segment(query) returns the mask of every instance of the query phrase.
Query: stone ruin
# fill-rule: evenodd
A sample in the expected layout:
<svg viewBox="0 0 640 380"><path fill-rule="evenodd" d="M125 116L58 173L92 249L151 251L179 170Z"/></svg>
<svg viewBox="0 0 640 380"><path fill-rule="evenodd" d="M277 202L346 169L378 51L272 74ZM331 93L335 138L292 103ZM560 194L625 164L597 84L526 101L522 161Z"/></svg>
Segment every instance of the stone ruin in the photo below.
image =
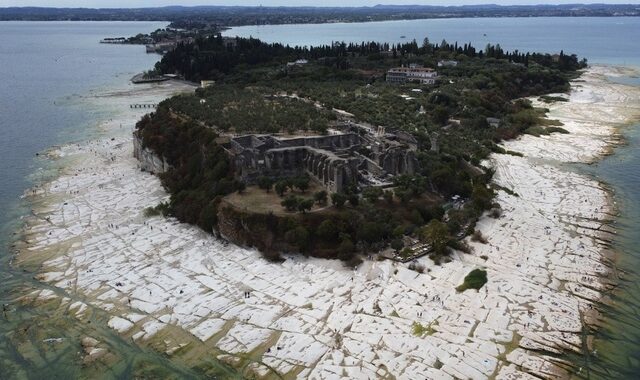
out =
<svg viewBox="0 0 640 380"><path fill-rule="evenodd" d="M248 184L255 184L258 178L265 176L274 178L296 176L307 174L323 185L328 192L342 192L350 185L365 187L390 185L393 177L402 174L414 174L417 169L417 160L415 154L417 143L413 136L403 131L387 133L383 127L375 131L361 125L349 123L343 126L342 133L323 136L317 136L290 138L251 134L232 138L224 146L231 158L236 178Z"/></svg>

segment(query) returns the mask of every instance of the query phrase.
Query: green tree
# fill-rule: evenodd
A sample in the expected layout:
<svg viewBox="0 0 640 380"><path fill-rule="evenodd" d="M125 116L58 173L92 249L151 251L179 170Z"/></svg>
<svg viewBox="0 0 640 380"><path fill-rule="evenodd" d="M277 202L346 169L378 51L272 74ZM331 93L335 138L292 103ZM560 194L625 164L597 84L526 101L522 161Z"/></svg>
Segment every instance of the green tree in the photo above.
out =
<svg viewBox="0 0 640 380"><path fill-rule="evenodd" d="M391 241L391 246L396 252L401 250L404 246L404 244L402 240L400 239L395 239Z"/></svg>
<svg viewBox="0 0 640 380"><path fill-rule="evenodd" d="M392 232L392 236L396 238L400 238L405 235L405 226L401 225L399 225L394 228Z"/></svg>
<svg viewBox="0 0 640 380"><path fill-rule="evenodd" d="M413 209L411 212L410 217L411 222L417 226L420 226L424 224L425 222L421 214L417 209Z"/></svg>
<svg viewBox="0 0 640 380"><path fill-rule="evenodd" d="M303 200L299 200L297 207L300 212L304 213L311 210L314 204L314 200L312 199L301 199Z"/></svg>
<svg viewBox="0 0 640 380"><path fill-rule="evenodd" d="M257 183L259 187L260 188L264 190L268 193L271 189L273 185L274 181L271 177L262 176L258 178Z"/></svg>
<svg viewBox="0 0 640 380"><path fill-rule="evenodd" d="M323 190L316 192L314 195L314 200L320 205L325 205L327 202L328 195L326 191L324 190Z"/></svg>
<svg viewBox="0 0 640 380"><path fill-rule="evenodd" d="M409 202L412 196L412 192L409 190L405 188L397 188L395 189L394 190L395 196L400 199L401 202L405 204Z"/></svg>
<svg viewBox="0 0 640 380"><path fill-rule="evenodd" d="M202 229L206 231L211 232L217 223L217 205L215 201L211 201L204 207L200 213L199 217L198 224Z"/></svg>
<svg viewBox="0 0 640 380"><path fill-rule="evenodd" d="M299 198L293 195L288 195L283 201L282 199L281 205L288 211L294 211L298 208L299 202L300 204Z"/></svg>
<svg viewBox="0 0 640 380"><path fill-rule="evenodd" d="M474 209L479 213L492 207L493 200L494 196L494 192L484 184L480 183L473 186L472 196L472 200Z"/></svg>
<svg viewBox="0 0 640 380"><path fill-rule="evenodd" d="M284 181L279 181L275 183L274 188L277 194L282 197L287 192L288 188L288 186L286 182Z"/></svg>
<svg viewBox="0 0 640 380"><path fill-rule="evenodd" d="M338 248L338 258L343 261L348 261L352 259L354 255L355 247L351 240L349 239L343 239L341 243Z"/></svg>
<svg viewBox="0 0 640 380"><path fill-rule="evenodd" d="M383 191L381 188L377 187L368 187L370 188L366 188L363 192L363 197L372 203L376 203L378 201L379 197L383 195Z"/></svg>
<svg viewBox="0 0 640 380"><path fill-rule="evenodd" d="M310 235L307 229L302 226L299 226L295 228L286 232L285 235L285 240L289 243L296 246L302 250L306 250L310 242Z"/></svg>
<svg viewBox="0 0 640 380"><path fill-rule="evenodd" d="M432 116L431 116L434 123L438 125L443 126L448 122L450 116L449 111L445 108L441 106L436 106L433 111Z"/></svg>
<svg viewBox="0 0 640 380"><path fill-rule="evenodd" d="M390 204L393 203L393 192L389 190L388 191L384 191L383 194L384 199Z"/></svg>
<svg viewBox="0 0 640 380"><path fill-rule="evenodd" d="M332 193L331 196L332 204L338 208L342 208L346 202L347 198L344 194L340 193Z"/></svg>
<svg viewBox="0 0 640 380"><path fill-rule="evenodd" d="M374 243L379 241L383 239L384 232L384 228L380 223L372 221L367 221L359 225L358 232L358 239L368 243Z"/></svg>
<svg viewBox="0 0 640 380"><path fill-rule="evenodd" d="M303 192L304 192L309 188L310 182L310 178L306 176L298 176L300 177L296 177L293 181L294 186L301 190Z"/></svg>
<svg viewBox="0 0 640 380"><path fill-rule="evenodd" d="M329 241L334 240L337 236L338 230L334 222L330 219L327 219L321 222L316 231L317 236L325 240Z"/></svg>
<svg viewBox="0 0 640 380"><path fill-rule="evenodd" d="M432 246L433 250L438 254L445 254L447 250L447 246L450 238L448 228L446 224L438 220L434 219L421 230L421 238Z"/></svg>
<svg viewBox="0 0 640 380"><path fill-rule="evenodd" d="M237 193L242 194L246 189L246 185L244 182L240 181L239 180L236 184L236 187Z"/></svg>

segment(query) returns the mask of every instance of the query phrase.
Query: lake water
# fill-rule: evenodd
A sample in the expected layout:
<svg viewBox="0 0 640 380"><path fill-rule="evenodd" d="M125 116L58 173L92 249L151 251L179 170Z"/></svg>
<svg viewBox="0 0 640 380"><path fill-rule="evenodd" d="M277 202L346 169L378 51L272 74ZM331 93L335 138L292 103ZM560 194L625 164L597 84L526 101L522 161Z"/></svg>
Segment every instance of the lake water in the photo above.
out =
<svg viewBox="0 0 640 380"><path fill-rule="evenodd" d="M0 252L0 303L12 301L10 291L24 284L36 285L31 276L14 270L9 266L11 233L19 223L19 216L27 212L19 197L23 190L48 175L47 163L34 155L53 145L80 140L91 134L92 127L109 118L111 110L88 105L82 98L92 92L128 86L128 79L136 73L152 67L159 56L145 54L143 46L99 45L100 38L128 36L164 27L164 23L86 22L6 22L0 24L0 66L3 78L0 88L0 218L2 229ZM337 41L375 41L397 42L428 37L433 41L471 42L480 48L490 41L511 49L557 52L561 49L587 57L591 62L640 66L640 18L536 18L462 19L423 20L350 24L251 26L234 28L224 34L258 37L265 40L300 45L307 45ZM606 326L598 334L599 353L581 359L593 378L640 378L640 287L640 235L637 228L640 218L640 128L630 127L625 131L630 145L618 148L616 154L586 169L612 186L622 214L618 221L619 237L615 244L620 256L620 264L628 272L615 296L618 302L607 310ZM36 343L27 350L12 346L7 338L21 326L44 323L47 312L22 308L11 320L0 318L0 378L20 377L28 372L31 378L75 378L82 373L77 355L72 349L54 354ZM151 351L142 349L105 328L99 331L111 344L131 359L104 373L103 377L126 378L131 374L131 364L135 360L161 367L181 378L195 377L192 372ZM87 327L64 324L45 326L63 334L71 330L80 333ZM36 361L24 360L30 354L44 359ZM626 78L627 83L639 85L637 78ZM10 362L13 373L5 369Z"/></svg>
<svg viewBox="0 0 640 380"><path fill-rule="evenodd" d="M167 23L95 22L0 22L0 65L2 76L0 88L0 160L0 210L12 209L18 197L29 184L30 176L41 162L33 159L35 154L56 144L67 142L75 138L90 126L106 115L105 110L84 108L81 97L90 91L110 86L125 86L135 73L151 68L158 59L158 55L146 55L143 46L108 45L97 43L104 37L128 36L165 27ZM11 215L4 211L0 215L0 225L5 225Z"/></svg>
<svg viewBox="0 0 640 380"><path fill-rule="evenodd" d="M36 154L54 145L83 140L91 136L94 127L111 116L113 110L86 101L87 95L113 88L121 89L130 86L129 80L134 74L150 68L158 59L158 55L147 55L143 46L127 46L98 44L102 38L134 35L141 32L150 32L167 24L156 22L0 22L0 70L2 77L0 88L0 223L0 304L11 303L11 312L0 316L0 379L45 379L80 378L84 374L77 341L71 342L71 337L94 334L115 347L126 360L122 360L100 374L100 378L130 378L130 374L137 363L143 363L152 375L158 366L182 378L196 378L190 372L172 364L161 355L138 347L107 328L104 322L91 328L64 314L54 314L49 310L19 306L15 301L17 289L23 286L46 287L32 279L33 274L25 273L10 267L10 242L19 223L19 216L28 212L27 205L20 202L20 196L27 187L55 173L54 167ZM41 335L48 337L66 337L63 344L43 343ZM94 310L92 318L98 322L104 317Z"/></svg>
<svg viewBox="0 0 640 380"><path fill-rule="evenodd" d="M323 24L250 26L236 27L226 31L223 35L247 37L252 36L268 42L279 42L291 45L307 46L330 43L336 41L354 42L369 41L396 43L417 40L420 45L426 36L433 42L447 41L462 44L470 42L477 48L484 48L487 43L498 44L509 50L552 52L558 52L563 49L589 59L589 62L640 66L640 38L640 18L627 17L613 18L571 18L541 17L539 18L486 18L440 19L374 22L370 23L345 23Z"/></svg>

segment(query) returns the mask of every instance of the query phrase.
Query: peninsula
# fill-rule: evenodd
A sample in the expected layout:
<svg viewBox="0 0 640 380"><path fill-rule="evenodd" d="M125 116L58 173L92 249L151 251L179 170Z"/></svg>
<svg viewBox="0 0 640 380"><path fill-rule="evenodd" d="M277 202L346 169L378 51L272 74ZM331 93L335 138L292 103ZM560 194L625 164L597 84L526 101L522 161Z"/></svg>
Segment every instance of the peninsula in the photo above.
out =
<svg viewBox="0 0 640 380"><path fill-rule="evenodd" d="M428 254L434 262L448 261L452 250L471 251L462 238L474 234L474 240L485 240L475 229L476 220L486 211L498 218L502 209L492 200L498 187L491 184L493 169L482 164L491 152L506 152L496 144L524 133L536 135L566 132L558 121L545 119L545 108L535 108L523 97L540 96L547 102L567 100L545 95L569 90L569 82L587 64L573 55L506 52L498 45L479 50L468 44L431 43L428 39L395 45L372 43L295 48L248 39L224 39L218 35L180 46L164 55L154 71L208 83L191 95L182 95L162 102L154 113L139 121L135 135L135 153L145 170L159 174L172 200L147 211L173 216L245 246L256 247L270 259L279 261L281 252L298 252L324 258L340 258L353 267L374 253L405 263Z"/></svg>
<svg viewBox="0 0 640 380"><path fill-rule="evenodd" d="M10 335L14 347L27 351L31 339L74 348L88 377L98 377L118 362L140 377L171 377L177 362L184 376L211 377L348 379L357 378L568 378L582 371L571 359L593 352L592 327L599 324L599 306L614 280L614 267L608 253L614 207L604 185L566 164L595 161L617 142L616 129L640 117L638 88L608 81L623 72L613 67L589 66L573 54L506 52L500 47L425 41L394 45L367 43L295 48L248 39L227 39L214 35L179 44L167 51L151 73L186 79L136 85L133 89L95 94L95 104L117 110L117 115L97 127L91 141L50 149L48 156L63 163L58 176L25 193L33 208L16 247L15 265L32 271L48 287L23 287L18 303L39 306L66 321L80 321L79 334L92 334L104 327L109 333L62 343L35 328ZM131 362L112 343L120 338L163 355L158 364Z"/></svg>
<svg viewBox="0 0 640 380"><path fill-rule="evenodd" d="M607 226L613 211L606 188L588 176L569 171L567 162L588 162L605 153L615 141L615 129L640 116L638 88L612 83L605 78L623 73L609 67L592 67L573 83L570 93L554 94L567 100L548 103L531 97L533 105L549 107L549 117L560 120L569 134L526 135L500 144L503 152L490 154L482 164L494 169L495 199L503 208L499 218L484 214L475 225L483 239L465 239L472 253L452 252L449 262L438 265L428 257L417 258L414 267L425 266L422 272L410 269L411 263L366 260L353 271L335 261L284 254L285 262L269 263L255 250L236 247L173 218L150 216L145 210L170 200L157 177L140 171L140 162L134 159L131 132L119 125L132 125L146 110L127 107L132 102L156 103L177 90L191 92L194 88L175 88L171 82L139 85L136 91L100 95L95 101L121 106L121 115L101 126L98 140L56 148L49 155L69 163L59 177L28 192L35 209L25 228L15 265L37 268L37 279L53 287L25 292L20 301L49 309L53 315L76 319L86 326L105 323L124 338L186 365L195 376L229 377L234 371L244 377L344 379L364 377L435 378L567 378L580 370L566 359L593 351L590 325L598 324L598 311L602 296L610 289L612 265L606 252L611 233ZM127 361L107 340L83 339L85 369L96 376L118 360ZM166 368L133 365L132 373L170 375ZM486 283L479 289L463 289L484 279L478 270L486 272ZM24 337L19 334L11 338L19 348ZM508 150L521 152L522 156L504 153ZM227 155L223 147L218 148L221 158Z"/></svg>

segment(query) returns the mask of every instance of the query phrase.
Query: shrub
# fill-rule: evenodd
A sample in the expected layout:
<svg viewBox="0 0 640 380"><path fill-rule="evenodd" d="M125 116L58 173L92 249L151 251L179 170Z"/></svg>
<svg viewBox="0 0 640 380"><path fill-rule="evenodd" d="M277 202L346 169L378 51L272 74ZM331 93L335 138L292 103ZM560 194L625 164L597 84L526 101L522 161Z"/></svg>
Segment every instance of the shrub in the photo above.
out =
<svg viewBox="0 0 640 380"><path fill-rule="evenodd" d="M423 336L426 332L426 328L420 323L418 322L414 322L412 325L412 334L419 337Z"/></svg>
<svg viewBox="0 0 640 380"><path fill-rule="evenodd" d="M414 322L412 325L412 334L416 336L420 337L426 334L427 335L432 335L436 330L431 326L433 325L437 325L437 322L433 322L431 325L425 326L418 322Z"/></svg>
<svg viewBox="0 0 640 380"><path fill-rule="evenodd" d="M456 240L452 240L449 242L449 246L454 249L469 254L472 252L472 248L464 241ZM448 262L450 261L445 261Z"/></svg>
<svg viewBox="0 0 640 380"><path fill-rule="evenodd" d="M424 274L425 266L421 264L417 264L411 263L408 268L411 270L415 271L422 274L423 272Z"/></svg>
<svg viewBox="0 0 640 380"><path fill-rule="evenodd" d="M479 243L486 244L487 242L487 240L479 230L475 230L470 239L475 242L481 242Z"/></svg>
<svg viewBox="0 0 640 380"><path fill-rule="evenodd" d="M464 279L463 283L455 289L459 292L462 292L468 289L475 289L477 290L481 288L486 284L487 280L487 271L480 269L473 269Z"/></svg>

